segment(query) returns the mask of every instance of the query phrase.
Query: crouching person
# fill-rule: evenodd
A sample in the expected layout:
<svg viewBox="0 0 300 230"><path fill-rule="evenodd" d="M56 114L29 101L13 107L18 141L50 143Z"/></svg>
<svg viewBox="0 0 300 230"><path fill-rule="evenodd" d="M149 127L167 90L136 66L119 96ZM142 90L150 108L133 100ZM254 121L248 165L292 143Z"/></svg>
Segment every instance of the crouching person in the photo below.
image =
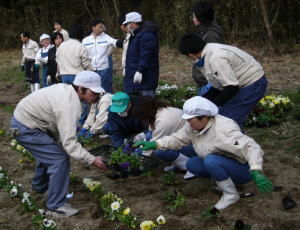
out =
<svg viewBox="0 0 300 230"><path fill-rule="evenodd" d="M198 156L190 158L187 162L187 170L199 177L211 177L216 180L219 189L223 192L223 196L214 206L217 210L221 210L238 201L240 197L236 189L235 184L245 184L253 179L261 192L267 193L272 191L272 183L262 174L263 152L259 145L251 138L242 133L237 123L230 119L218 114L218 109L215 104L200 96L196 96L186 101L183 107L184 114L182 118L187 120L189 124L184 127L172 135L164 137L153 142L138 142L133 145L137 146L142 145L142 150L155 149L159 149L163 150L170 149L179 149L184 145L192 144Z"/></svg>
<svg viewBox="0 0 300 230"><path fill-rule="evenodd" d="M90 71L83 71L78 73L72 85L64 84L58 84L44 88L26 97L20 101L15 110L11 122L11 130L14 138L32 154L36 160L36 164L35 173L32 182L32 189L40 193L45 193L48 189L47 214L57 217L68 217L76 214L80 211L66 203L66 196L68 191L70 168L69 156L103 170L106 169L101 157L95 157L83 148L76 138L76 125L81 113L81 101L85 101L89 103L96 103L99 98L99 94L104 91L100 86L101 84L99 76L95 73Z"/></svg>

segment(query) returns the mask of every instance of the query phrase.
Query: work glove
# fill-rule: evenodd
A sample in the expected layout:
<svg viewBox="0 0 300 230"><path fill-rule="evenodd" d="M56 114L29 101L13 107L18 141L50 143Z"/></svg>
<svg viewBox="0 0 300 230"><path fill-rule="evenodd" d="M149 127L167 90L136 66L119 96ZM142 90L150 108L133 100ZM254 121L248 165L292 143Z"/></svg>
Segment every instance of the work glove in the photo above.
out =
<svg viewBox="0 0 300 230"><path fill-rule="evenodd" d="M250 172L251 178L255 181L256 185L258 188L260 192L265 193L271 193L273 190L273 186L271 181L264 175L263 175L261 171L257 170L254 170Z"/></svg>
<svg viewBox="0 0 300 230"><path fill-rule="evenodd" d="M137 71L134 76L134 78L133 82L139 84L141 83L142 79L142 73L141 73Z"/></svg>
<svg viewBox="0 0 300 230"><path fill-rule="evenodd" d="M139 148L143 151L156 149L157 147L157 146L156 142L155 142L140 141L136 142L131 146L133 147L137 147L142 146L144 147Z"/></svg>
<svg viewBox="0 0 300 230"><path fill-rule="evenodd" d="M34 64L34 70L37 70L35 71L39 70L39 65L38 64Z"/></svg>
<svg viewBox="0 0 300 230"><path fill-rule="evenodd" d="M49 74L47 77L47 85L51 85L51 76Z"/></svg>
<svg viewBox="0 0 300 230"><path fill-rule="evenodd" d="M124 78L125 76L125 68L123 68L122 75Z"/></svg>
<svg viewBox="0 0 300 230"><path fill-rule="evenodd" d="M77 135L78 139L79 137L83 137L87 134L88 130L89 129L83 128L82 128Z"/></svg>
<svg viewBox="0 0 300 230"><path fill-rule="evenodd" d="M21 71L25 71L25 65L23 64L22 63L20 67Z"/></svg>

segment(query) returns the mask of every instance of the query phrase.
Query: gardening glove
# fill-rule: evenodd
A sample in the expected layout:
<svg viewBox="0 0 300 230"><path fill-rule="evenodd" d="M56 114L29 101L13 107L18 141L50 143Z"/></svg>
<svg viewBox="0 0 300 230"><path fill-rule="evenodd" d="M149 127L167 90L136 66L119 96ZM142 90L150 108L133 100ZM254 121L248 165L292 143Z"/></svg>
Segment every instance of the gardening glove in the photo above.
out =
<svg viewBox="0 0 300 230"><path fill-rule="evenodd" d="M263 172L256 170L254 170L250 172L250 174L253 180L255 181L256 185L262 193L271 193L273 191L273 187L272 183L266 176L261 173Z"/></svg>
<svg viewBox="0 0 300 230"><path fill-rule="evenodd" d="M23 64L21 64L20 68L22 72L25 71L25 65Z"/></svg>
<svg viewBox="0 0 300 230"><path fill-rule="evenodd" d="M47 85L50 85L51 83L51 76L49 74L47 77Z"/></svg>
<svg viewBox="0 0 300 230"><path fill-rule="evenodd" d="M34 65L34 70L39 70L39 65L37 64Z"/></svg>
<svg viewBox="0 0 300 230"><path fill-rule="evenodd" d="M142 146L144 147L139 148L143 151L156 149L157 147L157 146L156 142L155 142L140 141L136 142L131 146L133 147L137 147Z"/></svg>
<svg viewBox="0 0 300 230"><path fill-rule="evenodd" d="M80 137L84 137L88 131L88 129L84 128L82 128L77 135L78 139Z"/></svg>
<svg viewBox="0 0 300 230"><path fill-rule="evenodd" d="M141 73L137 71L134 76L134 78L133 82L139 84L141 83L142 79L142 73Z"/></svg>

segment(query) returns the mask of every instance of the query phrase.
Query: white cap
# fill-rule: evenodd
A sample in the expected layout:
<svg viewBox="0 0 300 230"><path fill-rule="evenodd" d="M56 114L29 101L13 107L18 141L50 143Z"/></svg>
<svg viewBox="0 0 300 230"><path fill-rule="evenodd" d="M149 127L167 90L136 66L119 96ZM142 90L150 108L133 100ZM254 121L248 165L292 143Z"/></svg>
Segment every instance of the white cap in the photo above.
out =
<svg viewBox="0 0 300 230"><path fill-rule="evenodd" d="M101 87L101 76L96 73L92 71L80 71L76 76L73 82L74 85L79 86L90 89L92 91L95 93L101 93L106 91Z"/></svg>
<svg viewBox="0 0 300 230"><path fill-rule="evenodd" d="M50 40L50 36L47 34L42 34L39 39L41 44L42 40L47 39L48 39Z"/></svg>
<svg viewBox="0 0 300 230"><path fill-rule="evenodd" d="M184 111L182 118L184 119L188 119L199 116L205 116L203 115L210 116L214 116L218 114L218 107L213 103L207 99L200 96L195 96L186 101L183 106L183 113Z"/></svg>
<svg viewBox="0 0 300 230"><path fill-rule="evenodd" d="M131 13L127 13L125 17L125 21L122 23L125 24L131 22L142 22L142 15L136 12L129 12Z"/></svg>

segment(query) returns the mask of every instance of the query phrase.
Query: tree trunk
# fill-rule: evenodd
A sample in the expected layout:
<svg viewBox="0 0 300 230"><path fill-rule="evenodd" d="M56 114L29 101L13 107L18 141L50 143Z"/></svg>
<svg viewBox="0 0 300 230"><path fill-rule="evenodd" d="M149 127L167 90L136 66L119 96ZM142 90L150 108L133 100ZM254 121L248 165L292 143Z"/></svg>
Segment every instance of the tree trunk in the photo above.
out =
<svg viewBox="0 0 300 230"><path fill-rule="evenodd" d="M272 30L270 25L268 13L266 7L266 0L258 0L259 2L264 23L266 28L268 40L267 42L268 48L272 51L270 52L274 52L273 43L273 35Z"/></svg>

